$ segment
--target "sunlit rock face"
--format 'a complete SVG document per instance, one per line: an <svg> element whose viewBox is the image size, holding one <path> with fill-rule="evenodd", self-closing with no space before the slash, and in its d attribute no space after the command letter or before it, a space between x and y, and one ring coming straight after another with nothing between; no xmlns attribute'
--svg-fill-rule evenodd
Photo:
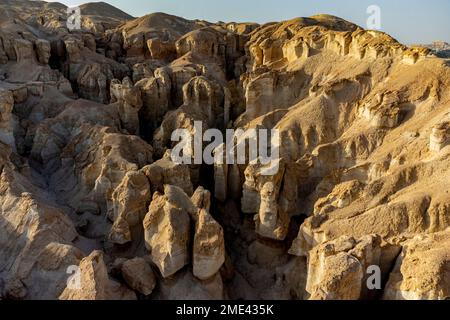
<svg viewBox="0 0 450 320"><path fill-rule="evenodd" d="M374 299L448 299L450 204L450 73L448 62L433 55L428 49L404 46L385 33L367 30L334 16L322 15L266 24L195 21L160 13L135 18L105 3L82 4L81 30L71 31L66 26L66 6L36 1L12 0L0 4L0 299L65 299L69 300L134 299L300 299L321 300ZM278 130L279 154L269 166L244 153L243 161L179 162L171 155L181 146L171 135L181 128L189 139L212 128L225 139L226 130ZM196 154L188 148L184 159L194 160ZM210 141L200 141L197 147L201 153ZM265 174L274 164L278 170Z"/></svg>

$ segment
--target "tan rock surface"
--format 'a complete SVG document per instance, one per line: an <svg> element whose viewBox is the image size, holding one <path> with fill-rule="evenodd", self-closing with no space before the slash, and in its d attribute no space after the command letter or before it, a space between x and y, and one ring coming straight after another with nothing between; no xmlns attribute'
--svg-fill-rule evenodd
<svg viewBox="0 0 450 320"><path fill-rule="evenodd" d="M210 193L200 186L190 199L183 190L176 186L164 185L164 195L156 192L144 221L146 245L151 253L152 260L159 268L164 278L170 277L192 261L193 275L201 280L208 280L215 276L219 271L225 260L225 252L224 233L222 228L209 212L210 204ZM192 242L194 250L190 254L188 246ZM191 240L190 232L191 228L195 230Z"/></svg>
<svg viewBox="0 0 450 320"><path fill-rule="evenodd" d="M146 261L142 258L134 258L123 263L121 270L124 278L127 284L133 289L147 296L151 294L155 287L156 283L155 276L151 268Z"/></svg>
<svg viewBox="0 0 450 320"><path fill-rule="evenodd" d="M225 247L223 229L210 215L207 210L203 209L199 211L198 219L196 223L194 239L193 264L193 275L202 280L208 279L217 273L225 261Z"/></svg>
<svg viewBox="0 0 450 320"><path fill-rule="evenodd" d="M61 300L136 300L136 294L122 285L110 279L108 275L102 252L98 251L94 251L91 255L82 260L79 267L80 279L80 288L66 288L59 298Z"/></svg>
<svg viewBox="0 0 450 320"><path fill-rule="evenodd" d="M368 294L370 293L367 284L369 266L378 266L386 279L386 273L390 270L399 251L399 247L384 243L380 237L375 235L369 235L357 240L351 237L343 236L333 241L327 242L314 248L309 254L308 261L308 276L306 286L306 290L310 300L357 300L369 298ZM380 277L379 282L381 283L383 279Z"/></svg>
<svg viewBox="0 0 450 320"><path fill-rule="evenodd" d="M443 232L429 235L418 236L405 243L403 251L397 260L395 267L389 278L384 294L384 299L395 300L444 300L449 298L450 294L449 290L450 286L449 282L450 277L449 272L450 255L449 244L450 234L448 230Z"/></svg>
<svg viewBox="0 0 450 320"><path fill-rule="evenodd" d="M189 263L190 255L188 246L190 239L190 226L189 215L186 209L182 206L180 206L180 202L189 201L189 199L182 190L176 187L165 185L165 195L156 192L150 205L149 211L145 217L143 224L144 224L145 240L147 249L151 252L152 261L157 265L163 277L170 277Z"/></svg>
<svg viewBox="0 0 450 320"><path fill-rule="evenodd" d="M264 24L191 20L157 12L136 19L105 3L82 4L81 30L68 30L66 5L41 1L3 0L0 7L0 299L120 299L137 297L127 286L144 296L156 299L430 299L448 299L448 229L450 225L450 136L449 131L450 71L448 62L422 47L407 47L383 32L363 29L348 21L327 14ZM197 133L196 120L206 129L278 129L281 137L279 171L272 177L263 174L266 167L255 162L243 164L180 164L171 159L171 152L179 145L171 139L175 129L186 129L190 137ZM368 290L366 283L368 266L379 265L383 284L381 290ZM81 265L82 291L67 287L68 269ZM188 160L195 155L186 150Z"/></svg>

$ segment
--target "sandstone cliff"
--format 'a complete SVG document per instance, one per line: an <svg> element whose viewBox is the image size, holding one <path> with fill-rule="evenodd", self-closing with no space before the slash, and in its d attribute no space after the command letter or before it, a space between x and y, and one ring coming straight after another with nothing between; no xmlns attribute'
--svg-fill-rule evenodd
<svg viewBox="0 0 450 320"><path fill-rule="evenodd" d="M136 19L101 2L82 6L82 30L69 31L64 22L67 7L60 4L20 0L5 0L0 5L0 299L446 299L450 298L450 70L447 62L423 47L407 47L383 32L370 31L334 16L322 15L263 25L251 23L213 23L154 13ZM279 170L272 176L263 175L264 167L258 164L177 164L170 158L172 131L185 128L194 136L196 122L202 122L204 129L278 129L281 136ZM368 269L379 266L381 287L374 290L367 287Z"/></svg>

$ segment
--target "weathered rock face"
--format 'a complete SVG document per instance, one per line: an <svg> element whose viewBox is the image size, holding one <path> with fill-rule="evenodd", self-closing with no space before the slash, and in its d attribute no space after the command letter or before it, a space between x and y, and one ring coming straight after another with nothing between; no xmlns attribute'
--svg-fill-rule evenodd
<svg viewBox="0 0 450 320"><path fill-rule="evenodd" d="M394 269L389 278L384 294L384 299L397 300L441 300L448 299L450 295L449 289L450 287L449 265L450 261L449 242L450 236L448 230L443 232L430 235L417 236L406 243L402 252L398 259Z"/></svg>
<svg viewBox="0 0 450 320"><path fill-rule="evenodd" d="M0 238L0 265L2 284L1 297L13 299L56 299L64 289L68 277L67 270L71 265L78 265L84 254L72 245L72 241L78 236L72 222L54 203L44 198L45 192L27 181L26 177L14 170L14 165L8 161L12 150L1 143L0 150L1 184L0 197L1 206L0 217L0 227L2 231Z"/></svg>
<svg viewBox="0 0 450 320"><path fill-rule="evenodd" d="M123 244L132 241L131 228L141 225L147 211L151 198L151 192L149 180L146 175L141 172L135 171L127 172L121 183L117 187L112 194L112 207L108 209L108 213L114 224L109 235L111 242L118 244Z"/></svg>
<svg viewBox="0 0 450 320"><path fill-rule="evenodd" d="M211 196L210 192L199 186L191 198L192 204L199 209L190 215L195 225L195 229L193 245L193 254L192 263L194 276L201 280L206 280L211 278L218 273L225 261L225 249L224 232L222 226L210 215L211 200Z"/></svg>
<svg viewBox="0 0 450 320"><path fill-rule="evenodd" d="M448 236L450 224L450 135L449 131L450 75L448 62L432 55L426 48L406 47L382 32L365 30L340 18L324 15L266 24L192 21L158 12L135 19L103 2L82 5L81 30L68 31L66 6L36 1L10 0L0 2L0 299L324 299L448 299ZM181 164L171 154L181 146L171 137L176 129L185 129L188 137L210 129L226 134L226 129L279 130L280 144L269 148L281 153L269 166L254 161L241 164L203 163ZM198 149L181 150L185 160L194 160ZM266 151L264 144L259 143L260 159ZM379 280L368 271L379 270Z"/></svg>
<svg viewBox="0 0 450 320"><path fill-rule="evenodd" d="M327 197L318 201L316 209L312 217L308 218L300 228L299 235L291 250L301 256L318 244L335 239L343 235L351 235L355 237L360 237L367 234L378 234L385 238L395 238L399 236L408 236L419 233L431 233L446 230L448 226L448 193L440 190L441 180L433 180L430 170L446 170L440 161L436 163L415 166L411 168L397 165L392 158L391 164L387 164L389 175L381 177L375 176L373 181L366 185L354 181L337 185ZM414 197L403 195L396 197L391 196L391 202L387 202L382 198L386 195L394 193L399 188L405 192L414 192ZM349 212L354 212L363 203L369 203L358 214L349 216ZM423 189L417 186L417 181L426 181L430 181L430 185ZM433 190L433 198L429 197L429 191ZM415 187L414 191L410 190Z"/></svg>
<svg viewBox="0 0 450 320"><path fill-rule="evenodd" d="M223 264L225 260L225 249L223 229L211 216L205 209L199 211L198 219L196 223L194 240L193 261L193 275L202 280L208 279L215 275Z"/></svg>
<svg viewBox="0 0 450 320"><path fill-rule="evenodd" d="M110 90L111 96L111 102L113 103L117 101L118 111L122 124L123 128L127 130L131 134L139 134L139 118L138 113L142 106L142 101L141 92L139 88L134 87L129 78L125 78L122 82L115 80L112 81Z"/></svg>
<svg viewBox="0 0 450 320"><path fill-rule="evenodd" d="M276 175L270 176L263 175L266 166L256 165L249 165L245 172L245 182L243 186L242 209L245 213L259 213L255 216L256 228L257 233L264 237L277 240L284 240L287 234L289 225L289 216L279 204L281 183L285 170L281 162L280 167Z"/></svg>
<svg viewBox="0 0 450 320"><path fill-rule="evenodd" d="M188 264L190 255L188 249L190 234L190 225L188 212L182 207L178 206L179 201L185 201L189 199L184 195L187 199L179 199L177 195L183 197L183 192L175 187L165 186L165 193L169 195L163 195L158 192L154 194L153 199L148 212L144 220L144 224L146 247L151 253L152 260L157 266L164 277L168 277L174 274Z"/></svg>
<svg viewBox="0 0 450 320"><path fill-rule="evenodd" d="M46 65L50 62L49 61L51 54L51 45L49 41L43 39L39 39L35 42L37 57L40 64Z"/></svg>
<svg viewBox="0 0 450 320"><path fill-rule="evenodd" d="M201 280L207 280L215 276L225 261L225 249L223 228L212 218L209 212L210 202L210 193L200 186L190 199L183 190L176 186L164 185L164 196L158 192L155 193L148 213L144 221L146 245L151 252L152 260L159 268L164 278L173 275L190 262L192 256L193 275ZM191 223L195 229L194 238L190 239ZM188 246L191 241L193 242L193 253L189 252Z"/></svg>
<svg viewBox="0 0 450 320"><path fill-rule="evenodd" d="M168 73L163 69L157 69L146 77L143 78L136 82L136 87L140 88L142 94L143 106L140 113L141 122L145 131L141 133L151 136L152 132L160 126L165 114L168 112L171 105L171 88L172 90L171 80ZM132 75L136 75L135 71Z"/></svg>
<svg viewBox="0 0 450 320"><path fill-rule="evenodd" d="M237 77L240 75L239 70L235 69L236 60L244 55L244 48L245 38L239 34L231 32L227 29L216 26L214 27L206 27L192 31L179 39L175 44L178 57L181 57L187 54L194 56L194 59L201 59L205 60L212 59L229 74Z"/></svg>
<svg viewBox="0 0 450 320"><path fill-rule="evenodd" d="M445 121L447 122L442 122L437 125L433 127L432 132L430 136L430 150L432 151L439 152L448 145L450 144L450 121Z"/></svg>
<svg viewBox="0 0 450 320"><path fill-rule="evenodd" d="M152 59L167 60L172 61L176 54L175 45L176 40L185 34L195 29L202 27L206 23L199 21L192 21L162 13L156 13L147 15L129 22L120 27L120 31L123 37L123 47L129 60L133 61L142 60L146 57Z"/></svg>
<svg viewBox="0 0 450 320"><path fill-rule="evenodd" d="M210 127L219 127L225 123L223 104L224 96L221 87L216 83L204 77L194 77L183 86L183 97L184 105L194 110L203 115Z"/></svg>
<svg viewBox="0 0 450 320"><path fill-rule="evenodd" d="M164 192L165 185L170 185L175 186L180 188L188 195L193 195L193 186L191 181L189 168L187 165L179 164L174 163L171 159L169 154L167 152L163 158L146 167L142 168L142 172L147 176L150 182L152 191L155 192L155 191Z"/></svg>
<svg viewBox="0 0 450 320"><path fill-rule="evenodd" d="M16 55L16 58L18 63L22 62L31 61L35 61L36 57L35 58L35 53L33 49L33 43L30 41L23 39L16 39L15 42L14 47Z"/></svg>
<svg viewBox="0 0 450 320"><path fill-rule="evenodd" d="M65 300L136 300L136 294L122 285L114 281L109 278L107 270L102 253L98 251L94 251L91 255L82 260L79 267L79 279L73 281L79 281L79 287L76 287L77 283L70 285L75 287L67 287L58 299Z"/></svg>
<svg viewBox="0 0 450 320"><path fill-rule="evenodd" d="M0 141L8 145L13 148L15 148L15 140L13 130L14 130L13 125L13 118L14 116L12 112L14 105L14 97L11 91L4 90L0 90L0 118L1 116L0 125Z"/></svg>
<svg viewBox="0 0 450 320"><path fill-rule="evenodd" d="M89 37L84 37L80 35L71 35L66 37L62 40L62 44L58 42L54 45L54 54L60 61L56 62L60 67L65 77L69 80L79 96L83 98L102 103L108 103L110 100L110 87L112 79L122 79L127 76L130 68L96 52L93 44Z"/></svg>
<svg viewBox="0 0 450 320"><path fill-rule="evenodd" d="M146 296L150 295L155 287L156 283L155 275L150 267L146 261L142 258L134 258L123 263L121 270L124 278L128 285L135 290Z"/></svg>
<svg viewBox="0 0 450 320"><path fill-rule="evenodd" d="M223 282L220 274L216 274L213 278L206 281L202 281L193 276L189 271L181 272L172 279L164 279L161 283L160 299L167 300L221 300L225 299Z"/></svg>
<svg viewBox="0 0 450 320"><path fill-rule="evenodd" d="M333 241L325 243L316 247L310 251L308 259L308 276L306 286L306 290L310 299L315 300L356 300L369 298L368 279L370 267L375 266L381 271L380 278L378 281L378 286L383 282L382 276L386 276L399 252L399 247L384 243L379 236L370 235L357 240L351 237L344 236Z"/></svg>
<svg viewBox="0 0 450 320"><path fill-rule="evenodd" d="M76 84L78 88L80 96L87 99L103 103L107 103L109 99L108 89L110 85L110 81L116 78L122 78L126 73L126 69L120 65L111 66L107 64L93 63L91 64L77 64L69 66L72 75L70 80Z"/></svg>
<svg viewBox="0 0 450 320"><path fill-rule="evenodd" d="M120 134L118 130L121 126L118 114L114 112L114 108L107 106L91 103L89 107L85 104L84 108L87 112L80 118L79 111L83 106L83 102L79 100L71 105L57 117L43 123L37 128L31 153L32 157L41 164L43 172L49 176L51 186L60 197L67 199L75 210L80 213L86 212L97 213L106 211L107 204L111 201L111 196L116 187L120 184L127 171L137 170L152 162L152 148L138 137Z"/></svg>
<svg viewBox="0 0 450 320"><path fill-rule="evenodd" d="M171 60L176 54L176 48L174 43L169 40L164 41L166 40L159 38L153 38L146 41L147 46L151 59L160 60Z"/></svg>

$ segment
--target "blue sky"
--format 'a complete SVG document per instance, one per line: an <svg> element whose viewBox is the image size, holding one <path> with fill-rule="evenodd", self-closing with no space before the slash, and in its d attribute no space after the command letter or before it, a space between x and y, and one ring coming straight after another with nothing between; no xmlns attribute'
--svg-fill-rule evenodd
<svg viewBox="0 0 450 320"><path fill-rule="evenodd" d="M434 40L442 40L450 42L450 0L300 0L110 0L105 1L125 11L134 16L140 16L154 12L164 12L184 17L190 19L203 19L213 22L220 21L249 21L262 23L272 21L278 21L301 16L309 16L320 13L326 13L336 15L365 27L368 16L366 12L367 7L371 5L378 5L381 9L381 30L390 34L405 44L418 43L428 43ZM74 5L90 1L76 0L60 0L60 2L70 5Z"/></svg>

